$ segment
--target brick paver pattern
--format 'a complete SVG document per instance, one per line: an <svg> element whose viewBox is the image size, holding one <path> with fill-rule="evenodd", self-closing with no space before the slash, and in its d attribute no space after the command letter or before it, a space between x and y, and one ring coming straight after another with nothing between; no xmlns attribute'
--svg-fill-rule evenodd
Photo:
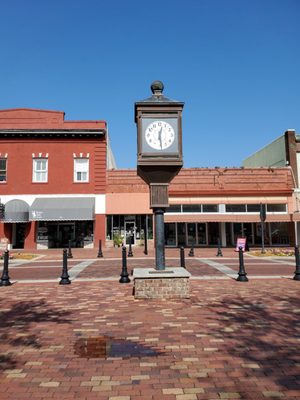
<svg viewBox="0 0 300 400"><path fill-rule="evenodd" d="M0 287L0 400L23 399L142 400L253 399L300 399L300 313L299 282L292 280L294 270L293 261L274 263L269 260L247 259L249 283L237 282L205 262L205 256L187 259L187 267L195 278L191 280L191 298L183 300L136 300L132 294L133 284L119 284L118 279L121 268L120 260L98 259L91 260L70 285L62 286L55 282L39 282L39 277L56 278L60 270L60 261L41 259L38 276L35 283L25 283L26 279L35 279L38 264L32 262L11 268L10 277L18 281L9 287ZM237 255L231 257L215 258L212 260L237 271ZM290 275L290 278L272 279L250 279L252 275L269 275L273 264L277 275ZM129 261L129 268L148 266L155 261L134 258ZM70 260L71 270L84 260ZM167 265L178 265L178 260L167 259ZM95 278L99 281L84 281L79 278ZM101 276L113 278L109 281L101 280ZM196 279L210 275L210 279Z"/></svg>

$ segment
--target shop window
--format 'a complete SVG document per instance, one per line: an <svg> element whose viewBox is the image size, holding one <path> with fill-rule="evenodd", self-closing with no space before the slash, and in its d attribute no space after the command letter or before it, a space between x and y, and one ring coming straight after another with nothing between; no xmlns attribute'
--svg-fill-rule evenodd
<svg viewBox="0 0 300 400"><path fill-rule="evenodd" d="M260 204L247 204L247 212L252 212L259 213L260 211Z"/></svg>
<svg viewBox="0 0 300 400"><path fill-rule="evenodd" d="M200 213L202 211L202 207L201 204L190 204L186 205L182 205L183 212L187 212L187 213L191 212Z"/></svg>
<svg viewBox="0 0 300 400"><path fill-rule="evenodd" d="M166 209L166 212L169 213L181 213L181 205L170 205L170 207Z"/></svg>
<svg viewBox="0 0 300 400"><path fill-rule="evenodd" d="M218 207L218 205L216 204L203 204L203 212L206 213L214 213L219 212Z"/></svg>
<svg viewBox="0 0 300 400"><path fill-rule="evenodd" d="M6 182L7 178L7 159L5 158L1 158L0 161L0 182Z"/></svg>
<svg viewBox="0 0 300 400"><path fill-rule="evenodd" d="M226 212L231 212L242 213L246 212L246 205L244 204L226 204Z"/></svg>
<svg viewBox="0 0 300 400"><path fill-rule="evenodd" d="M168 246L176 246L176 224L174 223L166 223L165 226L165 245Z"/></svg>
<svg viewBox="0 0 300 400"><path fill-rule="evenodd" d="M89 159L87 158L75 158L74 161L74 182L89 182Z"/></svg>
<svg viewBox="0 0 300 400"><path fill-rule="evenodd" d="M267 204L267 212L286 212L286 204Z"/></svg>
<svg viewBox="0 0 300 400"><path fill-rule="evenodd" d="M37 159L33 159L33 182L44 183L48 181L48 159L46 158L35 158Z"/></svg>

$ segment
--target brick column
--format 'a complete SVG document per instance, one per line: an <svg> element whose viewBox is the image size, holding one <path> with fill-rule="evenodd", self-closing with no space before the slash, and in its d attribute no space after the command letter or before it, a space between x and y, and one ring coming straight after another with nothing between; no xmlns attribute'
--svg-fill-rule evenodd
<svg viewBox="0 0 300 400"><path fill-rule="evenodd" d="M24 249L35 249L37 248L36 239L36 233L37 223L34 221L30 222L28 222L26 226L25 238L24 245Z"/></svg>
<svg viewBox="0 0 300 400"><path fill-rule="evenodd" d="M99 243L99 240L102 240L102 244L105 245L105 240L106 222L106 218L105 214L95 214L94 231L94 247L97 248Z"/></svg>

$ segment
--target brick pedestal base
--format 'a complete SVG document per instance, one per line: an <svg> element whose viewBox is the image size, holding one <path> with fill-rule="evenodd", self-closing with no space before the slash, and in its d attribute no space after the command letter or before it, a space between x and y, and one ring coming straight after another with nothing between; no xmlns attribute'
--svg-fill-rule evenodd
<svg viewBox="0 0 300 400"><path fill-rule="evenodd" d="M151 268L144 269L136 268L133 273L134 281L134 296L138 299L163 299L186 298L190 298L189 281L190 273L183 268L169 268L163 271L158 271Z"/></svg>

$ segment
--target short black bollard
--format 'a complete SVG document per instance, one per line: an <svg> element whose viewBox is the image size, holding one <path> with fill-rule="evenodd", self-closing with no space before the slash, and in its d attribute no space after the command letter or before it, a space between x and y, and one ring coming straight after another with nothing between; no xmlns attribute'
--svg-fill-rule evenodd
<svg viewBox="0 0 300 400"><path fill-rule="evenodd" d="M186 268L185 264L185 260L184 247L181 247L180 250L180 265L182 268Z"/></svg>
<svg viewBox="0 0 300 400"><path fill-rule="evenodd" d="M247 275L245 271L244 265L243 252L243 248L241 247L239 247L239 267L238 278L237 276L236 280L242 282L247 282L248 280Z"/></svg>
<svg viewBox="0 0 300 400"><path fill-rule="evenodd" d="M68 251L67 258L73 258L71 247L71 240L69 240L68 245Z"/></svg>
<svg viewBox="0 0 300 400"><path fill-rule="evenodd" d="M194 245L192 244L191 248L188 254L189 257L194 257Z"/></svg>
<svg viewBox="0 0 300 400"><path fill-rule="evenodd" d="M3 260L4 258L3 271L2 276L0 282L0 286L10 286L11 284L8 272L9 256L9 252L7 249L4 253L4 255Z"/></svg>
<svg viewBox="0 0 300 400"><path fill-rule="evenodd" d="M124 245L122 248L122 270L120 276L121 277L119 281L121 283L128 283L130 282L129 275L127 269L126 249L126 248Z"/></svg>
<svg viewBox="0 0 300 400"><path fill-rule="evenodd" d="M299 246L295 246L295 253L296 267L295 274L293 278L295 280L300 281L300 261L299 250Z"/></svg>
<svg viewBox="0 0 300 400"><path fill-rule="evenodd" d="M129 244L128 257L133 257L132 246L132 235L130 235L129 238Z"/></svg>
<svg viewBox="0 0 300 400"><path fill-rule="evenodd" d="M65 248L63 251L63 266L61 279L59 283L60 284L62 285L71 284L71 282L69 278L68 271L67 263L68 263L67 259L68 259L67 251Z"/></svg>
<svg viewBox="0 0 300 400"><path fill-rule="evenodd" d="M99 240L99 248L97 258L103 258L102 245L102 240Z"/></svg>
<svg viewBox="0 0 300 400"><path fill-rule="evenodd" d="M222 251L221 248L221 242L219 238L218 239L218 250L216 256L219 257L223 257Z"/></svg>

